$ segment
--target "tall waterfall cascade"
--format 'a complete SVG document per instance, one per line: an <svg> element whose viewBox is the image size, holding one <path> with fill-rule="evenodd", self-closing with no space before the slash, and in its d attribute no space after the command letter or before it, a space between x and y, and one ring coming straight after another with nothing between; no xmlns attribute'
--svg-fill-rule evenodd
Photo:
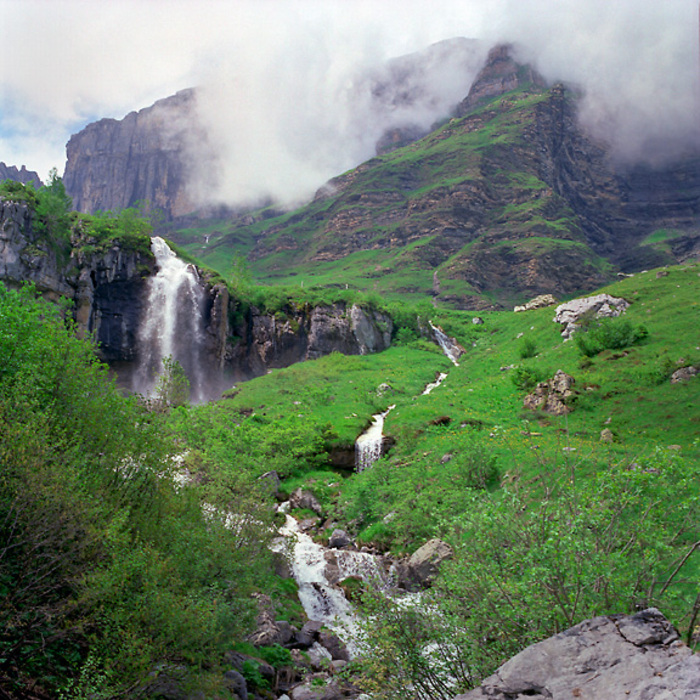
<svg viewBox="0 0 700 700"><path fill-rule="evenodd" d="M196 267L178 258L163 239L157 236L152 238L151 249L155 257L158 270L149 282L148 300L138 333L138 345L139 361L134 380L134 389L145 395L152 394L159 376L163 371L163 358L170 357L181 365L190 383L191 400L202 401L204 397L203 369L204 365L204 331L203 314L205 295Z"/></svg>
<svg viewBox="0 0 700 700"><path fill-rule="evenodd" d="M383 436L383 430L385 418L396 407L392 404L385 412L374 415L370 427L361 435L357 439L355 443L355 464L357 473L369 468L381 457Z"/></svg>

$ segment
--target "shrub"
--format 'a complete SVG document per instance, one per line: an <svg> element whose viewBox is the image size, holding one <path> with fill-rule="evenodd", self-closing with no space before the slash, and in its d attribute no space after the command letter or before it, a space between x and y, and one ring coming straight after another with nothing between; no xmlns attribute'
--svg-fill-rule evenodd
<svg viewBox="0 0 700 700"><path fill-rule="evenodd" d="M546 372L540 369L532 367L515 367L511 373L511 380L518 389L523 391L533 389L539 382L544 381L547 375Z"/></svg>
<svg viewBox="0 0 700 700"><path fill-rule="evenodd" d="M622 349L639 342L648 336L648 331L644 325L634 326L629 320L620 318L605 318L585 329L581 329L573 336L576 344L581 353L589 357L594 356L606 349Z"/></svg>
<svg viewBox="0 0 700 700"><path fill-rule="evenodd" d="M538 354L537 346L535 341L531 338L524 338L521 343L519 350L519 355L521 359L526 359L534 357Z"/></svg>

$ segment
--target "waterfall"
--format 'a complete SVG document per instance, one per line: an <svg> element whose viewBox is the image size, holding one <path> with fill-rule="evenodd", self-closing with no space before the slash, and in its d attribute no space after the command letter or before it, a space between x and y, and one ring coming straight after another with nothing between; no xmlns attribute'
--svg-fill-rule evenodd
<svg viewBox="0 0 700 700"><path fill-rule="evenodd" d="M292 516L286 515L286 523L280 530L280 534L294 541L291 558L292 572L299 589L299 599L309 619L320 622L333 631L344 641L351 655L357 651L352 639L357 635L357 619L353 607L345 597L342 590L333 584L351 576L376 585L384 585L386 577L382 572L375 555L347 550L331 550L313 541L311 537L300 530L298 523ZM338 568L329 578L329 564L332 569Z"/></svg>
<svg viewBox="0 0 700 700"><path fill-rule="evenodd" d="M203 324L204 291L201 285L196 267L179 259L162 238L152 237L151 246L159 271L150 279L147 304L138 335L138 345L139 361L134 380L134 390L146 395L152 393L159 375L163 370L163 358L170 356L181 365L190 382L191 399L197 401L204 400L203 369L204 333Z"/></svg>
<svg viewBox="0 0 700 700"><path fill-rule="evenodd" d="M429 324L433 332L434 337L446 356L450 359L455 366L459 366L458 361L457 361L463 352L463 349L459 347L455 340L448 337L440 327L433 324L430 320Z"/></svg>
<svg viewBox="0 0 700 700"><path fill-rule="evenodd" d="M370 467L381 457L384 421L389 412L395 408L395 405L391 405L387 410L381 413L373 415L370 427L362 434L357 439L355 443L355 463L357 472L361 472Z"/></svg>

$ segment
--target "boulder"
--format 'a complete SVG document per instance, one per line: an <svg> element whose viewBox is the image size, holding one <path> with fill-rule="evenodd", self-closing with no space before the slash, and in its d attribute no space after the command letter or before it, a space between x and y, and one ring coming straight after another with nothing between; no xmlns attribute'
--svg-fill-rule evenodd
<svg viewBox="0 0 700 700"><path fill-rule="evenodd" d="M352 542L348 534L344 530L340 529L334 529L329 539L328 547L333 548L341 549L350 545Z"/></svg>
<svg viewBox="0 0 700 700"><path fill-rule="evenodd" d="M311 491L305 490L298 488L290 495L289 502L289 507L292 509L303 509L310 510L320 516L322 513L322 508L319 502L315 496Z"/></svg>
<svg viewBox="0 0 700 700"><path fill-rule="evenodd" d="M338 660L349 661L350 659L349 653L344 643L333 633L326 630L320 631L318 636L319 642L330 654L332 660Z"/></svg>
<svg viewBox="0 0 700 700"><path fill-rule="evenodd" d="M522 312L547 307L557 303L555 297L550 294L544 294L535 297L523 305L515 306L514 308L514 312Z"/></svg>
<svg viewBox="0 0 700 700"><path fill-rule="evenodd" d="M600 442L606 443L610 443L614 442L614 433L608 428L606 428L601 431L600 436Z"/></svg>
<svg viewBox="0 0 700 700"><path fill-rule="evenodd" d="M574 394L572 387L575 382L574 378L559 369L552 379L537 384L533 393L527 395L523 401L523 406L531 410L538 410L555 415L565 415L572 410L565 401Z"/></svg>
<svg viewBox="0 0 700 700"><path fill-rule="evenodd" d="M478 688L460 696L454 700L512 700L516 698L528 698L554 700L598 700L602 698L634 700L664 700L697 698L700 687L700 656L680 641L677 632L658 610L651 608L631 616L617 615L594 618L527 648L504 664Z"/></svg>
<svg viewBox="0 0 700 700"><path fill-rule="evenodd" d="M675 371L671 376L670 381L672 384L685 382L697 376L699 372L698 368L691 366L686 366Z"/></svg>
<svg viewBox="0 0 700 700"><path fill-rule="evenodd" d="M435 538L428 541L413 553L404 567L399 567L399 575L400 581L407 589L412 590L428 587L435 578L442 563L453 557L453 550L447 543L439 539Z"/></svg>
<svg viewBox="0 0 700 700"><path fill-rule="evenodd" d="M573 300L562 304L557 307L553 321L564 326L561 332L563 338L567 341L578 327L583 317L599 319L609 317L617 317L626 311L630 304L624 298L617 298L607 294L599 294L594 296Z"/></svg>
<svg viewBox="0 0 700 700"><path fill-rule="evenodd" d="M241 700L248 700L247 684L245 679L239 671L235 670L230 670L224 673L224 683L229 690L233 693Z"/></svg>

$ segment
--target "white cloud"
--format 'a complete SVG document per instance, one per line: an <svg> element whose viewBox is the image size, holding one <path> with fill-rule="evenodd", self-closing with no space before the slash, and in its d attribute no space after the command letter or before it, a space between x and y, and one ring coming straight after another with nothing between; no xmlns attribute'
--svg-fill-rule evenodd
<svg viewBox="0 0 700 700"><path fill-rule="evenodd" d="M621 155L670 149L669 137L682 145L696 132L698 90L697 3L690 0L614 0L380 0L237 0L233 1L95 0L4 0L0 5L0 24L5 31L0 47L0 160L38 170L43 176L53 164L63 168L65 142L84 122L105 116L118 118L187 86L204 85L205 116L218 152L225 156L221 194L226 199L271 193L288 198L306 195L327 179L369 155L385 115L372 110L353 84L355 77L388 59L454 36L482 37L487 42L506 40L521 42L547 78L577 81L587 92L583 119L602 136L614 139ZM424 111L415 117L425 122L434 116ZM444 95L456 85L447 80Z"/></svg>

